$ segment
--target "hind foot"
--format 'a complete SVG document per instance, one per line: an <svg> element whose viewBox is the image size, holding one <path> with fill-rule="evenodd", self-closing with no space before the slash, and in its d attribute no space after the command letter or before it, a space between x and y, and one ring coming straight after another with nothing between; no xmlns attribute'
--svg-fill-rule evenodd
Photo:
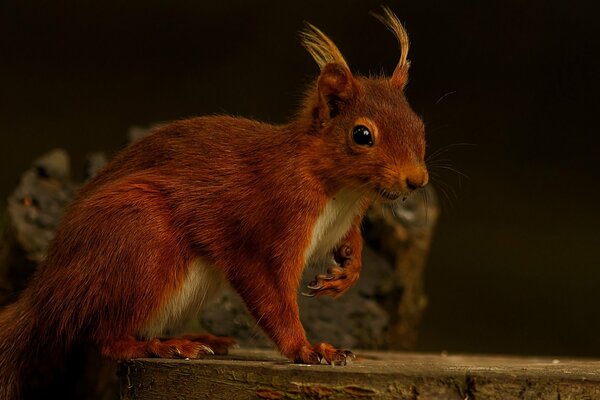
<svg viewBox="0 0 600 400"><path fill-rule="evenodd" d="M153 339L145 341L143 340L138 340L133 337L109 341L100 346L100 351L102 355L116 360L126 360L134 358L164 358L195 359L207 355L215 354L213 350L209 345L200 342L187 339L169 339L165 340Z"/></svg>

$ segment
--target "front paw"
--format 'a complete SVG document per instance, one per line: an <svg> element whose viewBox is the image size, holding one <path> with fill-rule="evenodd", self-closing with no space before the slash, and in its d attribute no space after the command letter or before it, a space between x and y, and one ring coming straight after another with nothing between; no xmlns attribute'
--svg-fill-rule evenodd
<svg viewBox="0 0 600 400"><path fill-rule="evenodd" d="M346 365L348 361L357 358L350 350L339 350L327 343L319 343L312 348L309 346L303 346L294 358L294 363L309 364L321 364L324 360L327 364L334 365Z"/></svg>
<svg viewBox="0 0 600 400"><path fill-rule="evenodd" d="M331 365L347 365L348 360L352 360L357 357L351 351L347 350L339 350L335 348L331 345L327 343L318 343L314 348L315 352L324 360Z"/></svg>
<svg viewBox="0 0 600 400"><path fill-rule="evenodd" d="M298 352L294 358L294 363L305 364L321 364L321 356L309 346L303 346Z"/></svg>
<svg viewBox="0 0 600 400"><path fill-rule="evenodd" d="M302 293L306 296L311 297L328 295L335 298L339 296L349 289L359 278L360 264L360 257L356 257L352 248L349 245L345 244L334 252L334 258L338 265L328 269L326 274L317 275L313 281L308 284L309 293Z"/></svg>

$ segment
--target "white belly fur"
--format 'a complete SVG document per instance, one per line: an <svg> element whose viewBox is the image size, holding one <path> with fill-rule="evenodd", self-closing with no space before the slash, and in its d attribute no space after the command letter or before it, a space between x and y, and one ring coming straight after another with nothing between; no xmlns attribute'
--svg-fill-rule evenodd
<svg viewBox="0 0 600 400"><path fill-rule="evenodd" d="M329 262L332 258L332 250L339 245L344 236L348 233L355 219L361 210L364 199L359 193L348 190L342 190L331 198L318 218L312 230L311 241L305 253L305 266L309 264L316 264L324 262Z"/></svg>
<svg viewBox="0 0 600 400"><path fill-rule="evenodd" d="M182 285L171 298L168 303L164 304L159 313L140 330L139 336L146 339L159 337L170 331L176 330L180 328L193 316L201 310L202 305L214 298L217 293L226 285L226 281L222 272L218 270L212 265L201 259L196 259L191 263L188 275Z"/></svg>
<svg viewBox="0 0 600 400"><path fill-rule="evenodd" d="M138 334L142 338L152 338L159 337L170 331L178 329L201 310L202 305L213 299L220 290L227 284L222 272L209 263L201 259L197 259L192 262L188 275L183 284L152 320L143 327ZM331 198L318 218L313 228L310 243L305 253L305 264L314 264L327 261L332 258L332 251L340 242L349 230L362 207L362 196L355 192L345 190L338 193Z"/></svg>

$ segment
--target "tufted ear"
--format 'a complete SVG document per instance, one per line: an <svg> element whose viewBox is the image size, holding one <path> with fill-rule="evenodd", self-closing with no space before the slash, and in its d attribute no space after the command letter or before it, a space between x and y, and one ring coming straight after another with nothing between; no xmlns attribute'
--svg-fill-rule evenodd
<svg viewBox="0 0 600 400"><path fill-rule="evenodd" d="M321 72L317 82L318 102L318 113L321 120L322 121L332 118L339 114L343 108L345 104L352 100L355 93L355 81L343 56L332 40L316 27L307 23L305 29L300 33L303 45L312 56L319 66Z"/></svg>
<svg viewBox="0 0 600 400"><path fill-rule="evenodd" d="M384 24L388 29L394 33L399 43L401 50L400 58L392 76L390 80L392 83L401 88L404 88L408 80L408 70L411 62L407 58L409 47L409 41L407 32L398 18L391 10L390 8L383 6L383 15L371 14L374 16Z"/></svg>
<svg viewBox="0 0 600 400"><path fill-rule="evenodd" d="M319 102L318 104L320 120L326 120L337 116L349 102L353 99L355 92L355 85L353 77L347 66L336 63L330 63L324 66L318 79L317 88Z"/></svg>

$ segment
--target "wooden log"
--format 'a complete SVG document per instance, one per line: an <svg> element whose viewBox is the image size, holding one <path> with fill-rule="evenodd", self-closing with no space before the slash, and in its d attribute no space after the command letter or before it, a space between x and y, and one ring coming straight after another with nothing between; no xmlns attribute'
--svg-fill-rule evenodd
<svg viewBox="0 0 600 400"><path fill-rule="evenodd" d="M548 358L524 358L518 357L439 355L387 352L360 352L357 360L345 366L311 365L292 364L271 350L234 350L231 355L195 360L138 359L120 364L121 397L128 400L205 399L361 399L526 399L600 399L600 361L584 360L555 360Z"/></svg>

